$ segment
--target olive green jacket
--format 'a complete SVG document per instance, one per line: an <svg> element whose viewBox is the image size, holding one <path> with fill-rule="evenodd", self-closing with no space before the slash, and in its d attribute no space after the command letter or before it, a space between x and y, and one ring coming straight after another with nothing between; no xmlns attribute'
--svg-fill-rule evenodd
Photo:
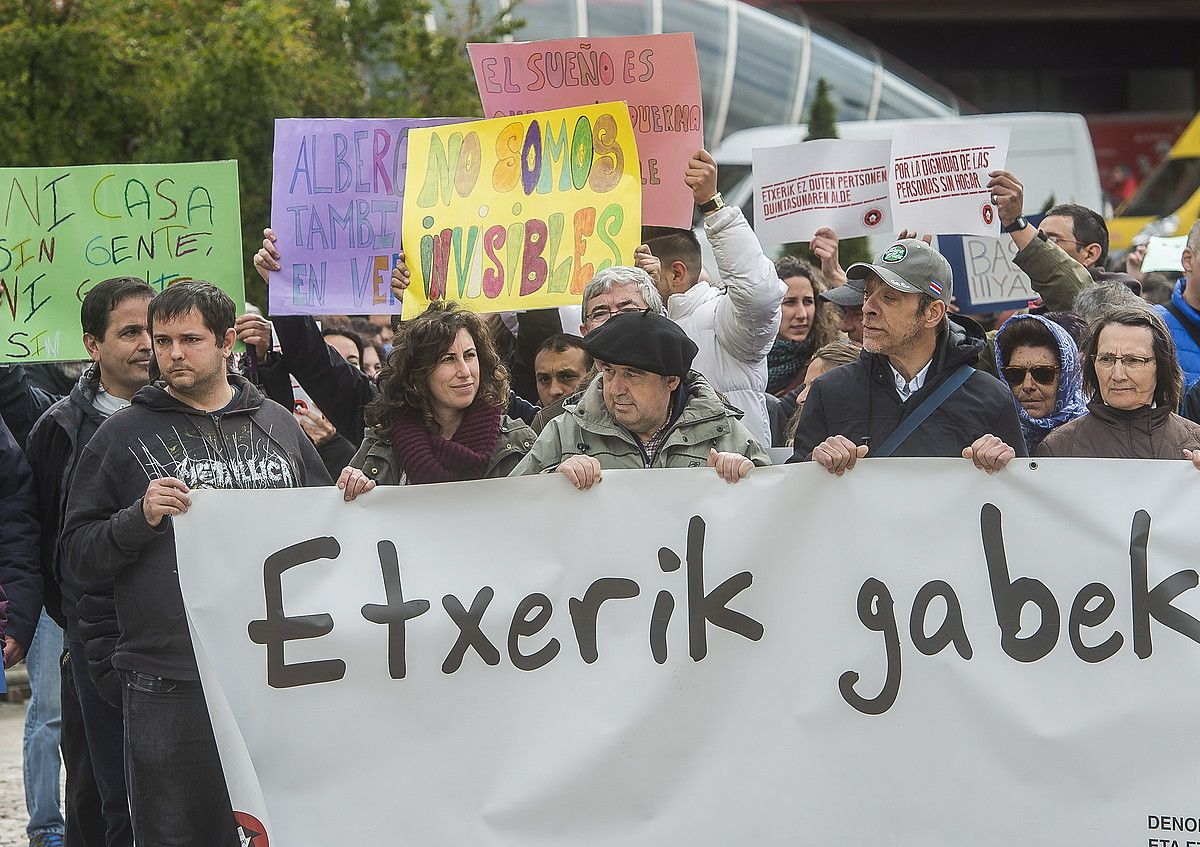
<svg viewBox="0 0 1200 847"><path fill-rule="evenodd" d="M1088 271L1058 246L1038 236L1015 254L1014 263L1030 278L1032 287L1041 297L1047 311L1071 311L1075 297L1094 282ZM978 360L977 368L998 377L995 361L995 329L987 334L987 343Z"/></svg>
<svg viewBox="0 0 1200 847"><path fill-rule="evenodd" d="M582 392L564 403L564 413L548 422L527 455L509 475L516 476L552 471L569 456L583 454L594 456L603 469L705 467L711 450L743 454L759 466L770 465L769 457L740 420L742 412L726 403L699 373L691 371L681 389L688 392L686 406L669 429L652 461L647 466L640 444L635 436L614 420L603 400L603 377L597 378Z"/></svg>
<svg viewBox="0 0 1200 847"><path fill-rule="evenodd" d="M1094 281L1088 271L1057 245L1037 236L1014 256L1014 263L1030 277L1032 287L1041 297L1048 311L1068 311L1072 309L1075 298L1082 290L1092 285Z"/></svg>
<svg viewBox="0 0 1200 847"><path fill-rule="evenodd" d="M366 476L381 485L405 484L405 478L397 464L391 441L391 433L381 428L367 429L363 443L351 461L350 466L363 470ZM533 444L535 437L533 431L523 422L504 415L501 419L500 437L495 450L489 460L483 478L507 477Z"/></svg>

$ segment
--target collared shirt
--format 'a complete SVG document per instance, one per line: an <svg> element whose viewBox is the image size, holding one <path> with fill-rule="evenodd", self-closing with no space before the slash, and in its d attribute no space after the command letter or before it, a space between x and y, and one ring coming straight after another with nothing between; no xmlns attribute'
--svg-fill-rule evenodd
<svg viewBox="0 0 1200 847"><path fill-rule="evenodd" d="M661 427L646 440L641 442L646 458L646 466L649 467L659 449L672 422L670 415Z"/></svg>
<svg viewBox="0 0 1200 847"><path fill-rule="evenodd" d="M906 381L904 377L895 368L889 364L893 372L896 388L902 402L905 402L910 396L918 391L923 387L931 362L928 362L910 381Z"/></svg>

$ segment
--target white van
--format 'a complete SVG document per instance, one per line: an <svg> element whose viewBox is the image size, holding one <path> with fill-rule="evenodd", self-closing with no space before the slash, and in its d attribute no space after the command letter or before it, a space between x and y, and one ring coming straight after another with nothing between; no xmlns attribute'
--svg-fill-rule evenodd
<svg viewBox="0 0 1200 847"><path fill-rule="evenodd" d="M850 140L890 140L898 126L976 123L980 122L1010 128L1010 146L1005 168L1015 174L1025 186L1025 212L1030 213L1041 211L1050 203L1075 203L1103 212L1103 199L1092 141L1084 117L1071 113L1003 113L899 120L846 122L838 125L839 137ZM783 125L751 128L734 133L721 142L714 154L718 167L718 187L727 205L739 205L752 225L754 220L752 153L754 149L788 145L803 141L807 135L806 125ZM716 280L716 263L707 242L698 231L704 252L704 265ZM770 258L776 255L780 245L763 243L764 250ZM882 242L889 241L895 234L880 234L877 238ZM873 244L872 248L882 249L886 244Z"/></svg>

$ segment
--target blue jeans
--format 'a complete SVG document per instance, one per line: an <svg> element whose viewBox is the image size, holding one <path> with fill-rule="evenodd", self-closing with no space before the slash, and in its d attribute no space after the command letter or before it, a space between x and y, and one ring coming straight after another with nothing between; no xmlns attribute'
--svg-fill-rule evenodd
<svg viewBox="0 0 1200 847"><path fill-rule="evenodd" d="M27 832L30 837L40 833L64 832L64 821L60 806L60 772L61 672L59 663L62 658L64 638L62 629L43 610L25 661L30 678L31 696L25 719L23 748L24 784L27 810L29 817Z"/></svg>
<svg viewBox="0 0 1200 847"><path fill-rule="evenodd" d="M198 681L177 681L126 671L123 698L126 774L134 838L138 847L239 847L233 813L202 689Z"/></svg>

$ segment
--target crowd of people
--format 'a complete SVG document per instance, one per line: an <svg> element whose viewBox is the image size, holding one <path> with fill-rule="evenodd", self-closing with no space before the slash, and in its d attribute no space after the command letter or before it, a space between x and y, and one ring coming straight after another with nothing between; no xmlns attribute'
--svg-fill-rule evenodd
<svg viewBox="0 0 1200 847"><path fill-rule="evenodd" d="M692 230L648 227L630 265L603 269L584 288L578 309L481 316L440 301L415 318L262 316L203 281L181 281L159 292L137 278L109 278L86 291L79 316L89 363L66 388L37 366L0 368L0 576L5 668L26 659L33 691L24 746L30 846L239 845L186 623L177 576L172 521L188 511L195 488L274 488L335 485L349 502L382 485L415 485L531 474L561 474L578 491L592 489L612 469L707 467L731 485L783 454L842 476L864 458L958 457L991 474L1028 455L1200 460L1200 224L1192 228L1171 299L1154 306L1141 297L1136 266L1107 270L1108 237L1101 216L1079 206L1055 206L1036 228L1023 217L1023 186L1014 174L996 171L989 186L1000 223L1040 299L1016 314L970 317L955 308L952 267L925 236L905 231L872 261L840 266L837 234L825 227L811 241L813 260L768 258L740 209L723 204L711 155L698 150L685 174L717 262L711 280L701 265L700 241ZM268 229L252 261L264 280L285 261ZM411 278L402 252L392 275L392 290L401 297ZM58 747L67 771L65 817L58 803Z"/></svg>

